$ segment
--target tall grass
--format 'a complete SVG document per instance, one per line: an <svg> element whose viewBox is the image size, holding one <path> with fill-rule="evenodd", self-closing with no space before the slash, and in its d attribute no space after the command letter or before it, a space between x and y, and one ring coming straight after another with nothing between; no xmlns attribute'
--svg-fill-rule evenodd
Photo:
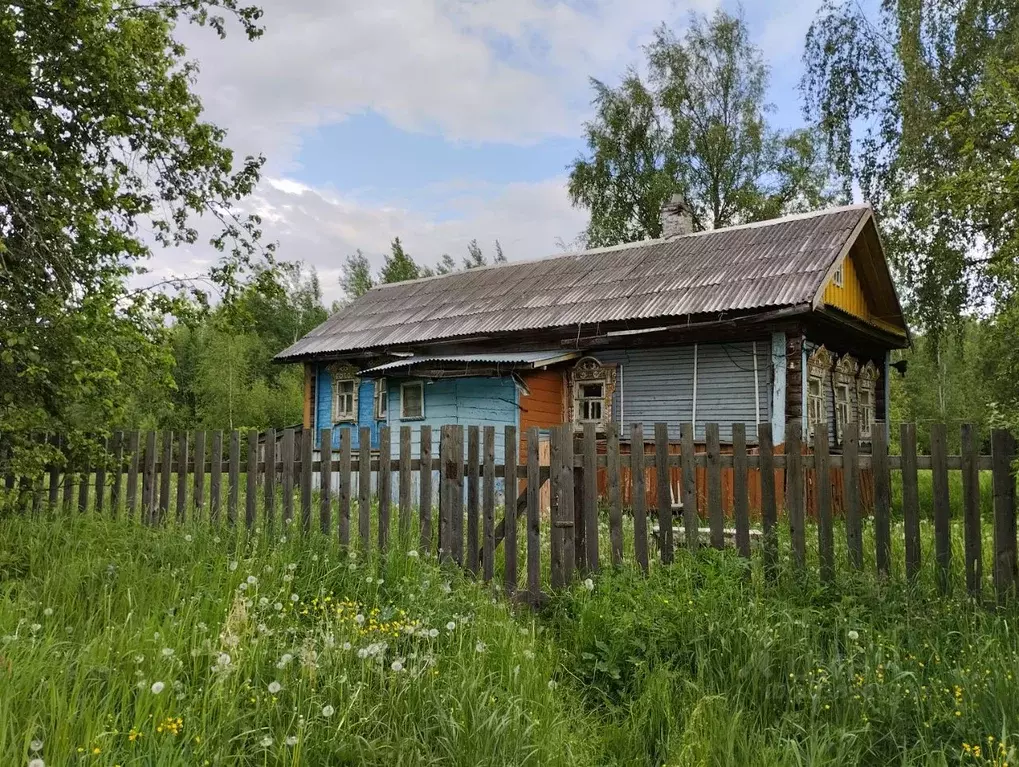
<svg viewBox="0 0 1019 767"><path fill-rule="evenodd" d="M290 525L272 536L190 524L154 529L86 514L50 521L25 517L0 519L0 764L93 765L457 765L1002 764L1014 761L1013 743L1019 736L1019 646L1012 612L995 613L963 599L938 598L929 566L913 585L896 573L886 582L841 567L838 583L823 587L814 576L785 569L777 585L765 584L760 569L728 552L677 552L677 563L642 574L629 567L607 571L558 595L539 613L516 606L495 588L474 583L394 540L386 557L344 552L317 532L303 537Z"/></svg>

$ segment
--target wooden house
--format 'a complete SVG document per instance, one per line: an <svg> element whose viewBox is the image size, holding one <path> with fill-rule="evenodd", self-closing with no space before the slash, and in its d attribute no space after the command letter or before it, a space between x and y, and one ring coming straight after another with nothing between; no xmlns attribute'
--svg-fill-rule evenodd
<svg viewBox="0 0 1019 767"><path fill-rule="evenodd" d="M816 422L827 419L836 451L845 422L857 421L865 442L875 422L887 419L889 350L906 346L910 340L871 208L863 204L693 234L689 212L681 199L673 198L663 212L664 238L529 261L519 261L374 288L277 356L278 361L305 365L305 427L331 428L337 445L340 430L351 429L355 448L364 427L376 449L380 425L411 426L416 434L421 424L495 425L500 439L505 425L542 428L565 422L617 423L625 443L633 423L668 422L670 437L678 444L680 423L692 422L699 442L709 421L720 423L722 443L731 438L730 423L746 422L749 443L756 441L756 423L770 422L780 443L788 420L803 420L805 439Z"/></svg>

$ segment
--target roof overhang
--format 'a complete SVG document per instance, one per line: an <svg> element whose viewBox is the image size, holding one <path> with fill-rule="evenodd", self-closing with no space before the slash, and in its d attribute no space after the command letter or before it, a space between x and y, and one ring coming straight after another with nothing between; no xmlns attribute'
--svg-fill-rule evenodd
<svg viewBox="0 0 1019 767"><path fill-rule="evenodd" d="M509 373L517 370L541 368L578 358L582 354L578 351L563 351L563 349L531 352L448 355L431 355L411 356L362 370L362 374L381 374L400 371L408 374L416 368L427 367L431 370L442 370L455 374L466 374L483 371L502 371Z"/></svg>

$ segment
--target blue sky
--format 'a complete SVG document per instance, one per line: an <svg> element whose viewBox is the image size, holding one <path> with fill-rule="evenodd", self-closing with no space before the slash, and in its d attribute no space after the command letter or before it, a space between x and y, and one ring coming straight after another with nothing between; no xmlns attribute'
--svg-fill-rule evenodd
<svg viewBox="0 0 1019 767"><path fill-rule="evenodd" d="M266 0L265 36L252 44L236 33L223 42L200 30L182 30L182 36L202 68L198 86L210 118L229 130L229 141L239 154L266 154L266 177L247 206L263 215L266 234L279 242L281 256L318 269L329 299L339 297L337 280L344 257L359 247L377 264L393 236L399 236L418 261L433 262L445 251L459 257L473 237L489 250L498 238L510 258L532 258L553 253L583 230L587 215L571 207L565 192L566 167L584 149L580 130L590 111L589 76L613 82L642 59L641 47L663 20L680 33L692 12L709 13L719 6L718 0L389 0ZM733 3L723 0L721 8L742 12L771 69L772 124L785 129L802 125L798 86L803 38L820 0L782 0ZM211 254L198 248L161 257L157 270L177 273L201 269Z"/></svg>

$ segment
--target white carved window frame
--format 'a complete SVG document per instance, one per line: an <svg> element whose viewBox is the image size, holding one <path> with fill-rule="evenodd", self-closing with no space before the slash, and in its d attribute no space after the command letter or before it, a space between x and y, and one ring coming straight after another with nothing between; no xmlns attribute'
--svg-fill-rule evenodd
<svg viewBox="0 0 1019 767"><path fill-rule="evenodd" d="M601 429L613 419L612 404L616 380L616 365L603 365L596 357L583 357L568 373L568 382L570 395L568 418L575 427L582 428L585 423L592 422ZM601 396L596 399L590 396L591 387L601 385ZM589 413L596 408L601 410L596 418L583 418L585 409Z"/></svg>
<svg viewBox="0 0 1019 767"><path fill-rule="evenodd" d="M844 354L836 363L834 373L835 409L837 440L840 444L843 440L845 424L857 421L857 374L859 370L859 365L856 359L850 355Z"/></svg>
<svg viewBox="0 0 1019 767"><path fill-rule="evenodd" d="M376 380L374 387L374 401L373 406L375 419L379 421L388 421L388 384L387 379L383 377Z"/></svg>
<svg viewBox="0 0 1019 767"><path fill-rule="evenodd" d="M358 392L360 384L360 380L356 373L356 368L348 364L337 364L330 366L331 378L331 410L333 423L356 423L358 419Z"/></svg>
<svg viewBox="0 0 1019 767"><path fill-rule="evenodd" d="M860 368L857 380L857 396L861 439L869 441L872 437L873 426L876 421L877 401L877 385L880 379L880 369L871 361L869 361Z"/></svg>
<svg viewBox="0 0 1019 767"><path fill-rule="evenodd" d="M831 374L834 358L823 344L810 354L807 361L807 404L808 436L812 439L817 423L828 423L827 393L831 380Z"/></svg>

